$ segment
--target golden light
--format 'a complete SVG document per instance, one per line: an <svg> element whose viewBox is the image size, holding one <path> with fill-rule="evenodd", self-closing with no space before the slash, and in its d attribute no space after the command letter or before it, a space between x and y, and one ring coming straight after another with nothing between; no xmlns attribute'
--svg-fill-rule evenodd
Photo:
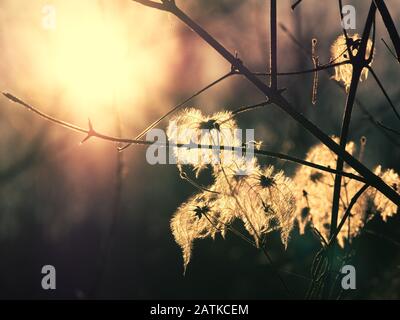
<svg viewBox="0 0 400 320"><path fill-rule="evenodd" d="M122 113L138 120L143 117L143 110L150 104L158 103L163 100L162 89L169 84L170 66L176 58L178 42L174 34L174 27L166 14L145 8L129 1L75 1L56 0L52 1L7 0L1 3L1 22L3 31L1 42L6 48L3 61L0 62L0 71L8 76L0 81L3 88L42 103L41 108L54 107L53 102L57 101L57 109L46 110L54 114L76 117L85 121L89 117L102 128L106 128L114 121L113 114L115 106ZM156 96L150 92L160 92Z"/></svg>

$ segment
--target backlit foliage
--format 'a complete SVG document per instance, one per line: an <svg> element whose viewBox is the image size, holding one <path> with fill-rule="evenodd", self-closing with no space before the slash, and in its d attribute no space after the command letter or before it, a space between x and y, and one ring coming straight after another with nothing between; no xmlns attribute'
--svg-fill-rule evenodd
<svg viewBox="0 0 400 320"><path fill-rule="evenodd" d="M328 241L330 229L334 180L334 175L330 173L317 170L306 166L301 166L295 174L294 180L296 195L298 202L296 214L301 234L305 232L305 226L309 224L316 228L323 237ZM387 198L373 188L369 188L361 196L352 208L350 217L339 233L338 238L338 242L343 248L346 240L351 241L351 239L357 236L367 221L372 217L374 213L380 213L385 222L387 218L397 212L397 207ZM364 183L343 176L340 196L338 221L341 220L353 197L362 187ZM310 149L305 160L333 168L335 167L337 158L326 146L319 144ZM399 180L399 176L392 170L388 170L383 172L380 166L374 172L391 186L397 187ZM354 142L349 142L345 149L354 156L356 156L356 148ZM356 174L354 170L345 165L344 171ZM333 139L338 143L338 137Z"/></svg>
<svg viewBox="0 0 400 320"><path fill-rule="evenodd" d="M340 35L334 42L331 48L331 61L335 63L343 62L349 60L349 56L347 48L346 39L344 35ZM335 75L331 78L344 84L348 91L351 81L353 68L351 64L344 64L335 67ZM361 38L358 34L354 34L353 36L349 36L350 43L350 47L354 56L357 56L358 48L360 44ZM365 57L367 59L371 53L372 47L372 41L368 39ZM360 81L366 80L368 76L368 68L363 68L360 78Z"/></svg>
<svg viewBox="0 0 400 320"><path fill-rule="evenodd" d="M211 116L204 116L200 110L192 108L186 109L170 121L167 131L168 138L171 143L188 145L188 147L182 148L174 148L174 154L177 160L178 165L189 164L193 166L196 171L196 175L208 165L223 162L230 162L234 155L232 150L220 150L218 146L225 147L241 147L241 140L236 137L237 126L230 112L219 112ZM215 146L215 149L199 149L193 145Z"/></svg>
<svg viewBox="0 0 400 320"><path fill-rule="evenodd" d="M190 198L187 202L183 204L179 207L171 221L171 229L176 241L182 249L185 270L190 260L194 240L209 237L215 238L216 232L222 232L223 236L225 233L225 225L220 223L220 212L217 203L217 198L214 193L204 192Z"/></svg>
<svg viewBox="0 0 400 320"><path fill-rule="evenodd" d="M299 168L294 177L294 183L296 187L296 194L298 201L297 212L296 216L299 223L300 232L304 234L305 226L310 222L321 234L327 241L329 238L331 213L332 209L332 198L335 175L327 172L322 172L313 168L303 166ZM346 238L350 235L351 238L357 235L359 231L365 223L368 203L364 193L354 206L352 210L352 216L347 224L341 230L338 236L338 242L342 247ZM306 157L307 161L335 168L337 157L326 146L319 144L310 149ZM363 185L361 182L347 178L342 178L341 196L339 206L339 222L342 217L353 196ZM346 145L346 150L353 155L355 154L355 144L351 142ZM353 173L356 173L347 166L343 170ZM337 137L334 141L338 142Z"/></svg>
<svg viewBox="0 0 400 320"><path fill-rule="evenodd" d="M231 151L222 151L222 156L215 162L211 162L212 155L208 149L200 155L191 150L176 147L176 153L187 161L178 163L179 168L185 164L191 165L198 171L205 168L208 164L212 163L214 184L206 190L192 197L186 203L179 207L171 221L171 228L176 241L182 249L185 270L190 260L194 240L209 237L214 238L217 233L221 233L223 237L235 219L241 220L247 232L252 236L257 247L261 246L265 235L270 232L276 230L280 233L282 242L286 248L295 219L295 198L292 191L293 187L291 180L281 171L276 172L272 166L262 168L255 157L240 156ZM174 142L187 144L191 141L201 144L215 144L214 140L220 137L221 145L235 145L240 146L241 142L233 135L233 130L237 128L231 114L227 112L221 112L209 117L204 116L198 111L194 109L187 109L179 116L172 120L168 128L169 140ZM188 136L186 128L192 130ZM209 132L201 132L205 127ZM228 157L230 161L223 161Z"/></svg>
<svg viewBox="0 0 400 320"><path fill-rule="evenodd" d="M176 241L182 249L185 270L191 258L194 240L209 237L215 238L218 232L224 237L234 220L241 221L257 247L264 245L264 236L275 229L280 233L282 242L287 247L290 233L297 217L300 233L304 234L307 223L317 230L329 242L334 174L307 166L301 166L294 175L293 181L281 171L276 171L273 166L261 167L255 157L246 157L228 150L200 149L193 147L176 147L174 151L178 158L178 167L182 170L183 165L189 165L195 168L197 174L210 164L213 172L214 184L191 198L179 207L171 221L171 228ZM235 134L237 127L231 112L220 112L210 116L205 116L198 110L192 108L185 110L171 121L168 127L168 140L177 144L197 144L217 146L241 146L241 142ZM344 247L346 241L350 241L359 234L365 224L375 213L379 213L385 221L397 211L397 207L388 199L373 188L368 188L352 207L350 216L340 231L337 238L340 246ZM340 222L353 197L363 186L362 182L343 176L341 188L338 221ZM332 168L336 166L337 156L322 143L311 148L306 157L306 161ZM396 190L400 182L399 177L393 170L382 171L380 166L375 169L375 173ZM345 148L352 156L357 156L355 143L349 142ZM346 164L343 170L349 173L358 174ZM338 138L332 137L338 143Z"/></svg>
<svg viewBox="0 0 400 320"><path fill-rule="evenodd" d="M371 193L371 197L377 210L379 211L384 221L387 221L388 217L392 216L398 212L398 208L393 202L388 199L382 194L375 189ZM400 179L399 175L395 171L391 169L384 171L383 172L381 166L378 166L375 170L375 174L379 176L387 185L391 186L394 190L399 191Z"/></svg>

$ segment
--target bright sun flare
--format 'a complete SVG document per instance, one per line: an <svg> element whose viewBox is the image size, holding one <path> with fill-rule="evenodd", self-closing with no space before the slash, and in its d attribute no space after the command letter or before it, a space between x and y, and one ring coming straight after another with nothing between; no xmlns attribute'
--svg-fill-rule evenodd
<svg viewBox="0 0 400 320"><path fill-rule="evenodd" d="M6 87L15 88L19 91L49 105L49 97L58 93L60 101L56 101L61 110L51 110L51 112L73 113L80 118L92 117L105 128L113 110L113 105L117 104L120 111L140 118L146 105L156 102L155 97L147 94L151 91L159 89L168 84L169 70L169 63L174 63L174 58L178 44L174 36L174 30L166 16L156 14L129 2L109 1L67 1L55 0L50 2L22 0L6 0L0 5L8 10L3 11L3 30L6 30L1 41L6 42L5 61L0 62L0 69L5 69L11 80L6 82ZM52 30L43 27L43 20L48 18L49 11L42 8L49 5L54 8L55 26Z"/></svg>

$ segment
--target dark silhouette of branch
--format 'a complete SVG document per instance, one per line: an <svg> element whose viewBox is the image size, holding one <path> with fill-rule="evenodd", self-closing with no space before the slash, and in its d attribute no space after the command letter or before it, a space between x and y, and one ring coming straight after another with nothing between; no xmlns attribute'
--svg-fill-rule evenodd
<svg viewBox="0 0 400 320"><path fill-rule="evenodd" d="M203 88L196 92L194 94L187 98L183 101L179 103L162 116L152 123L147 127L139 134L134 138L137 139L141 139L148 131L152 129L156 126L162 121L166 118L171 115L182 107L187 103L193 99L217 84L231 76L237 74L236 72L232 71L231 71L217 79ZM118 149L122 151L131 145L129 144L128 144Z"/></svg>
<svg viewBox="0 0 400 320"><path fill-rule="evenodd" d="M352 114L352 112L361 75L363 69L368 63L365 58L365 54L376 11L376 7L372 2L369 10L360 44L356 55L351 57L353 70L349 91L346 102L340 136L340 146L343 148L347 147L348 137ZM336 240L334 236L337 232L337 225L340 201L340 197L342 186L342 177L336 174L334 182L331 217L330 230L330 239ZM334 256L334 247L329 250L327 254L329 267L328 272L325 276L325 284L323 290L323 295L326 299L329 294L332 282L331 276L329 273L332 269L332 264ZM342 171L344 166L344 159L338 156L336 163L336 170ZM352 51L347 42L349 54ZM339 0L340 6L341 8L341 0Z"/></svg>
<svg viewBox="0 0 400 320"><path fill-rule="evenodd" d="M386 90L382 84L380 80L374 70L371 66L368 66L369 71L370 71L378 85L385 97L389 104L396 116L399 121L400 119L400 115L397 110L389 96Z"/></svg>
<svg viewBox="0 0 400 320"><path fill-rule="evenodd" d="M232 70L231 71L220 77L196 92L189 97L184 100L173 107L166 113L152 123L147 127L139 134L134 139L141 139L147 132L155 127L165 119L170 116L186 104L193 99L224 80L232 76L237 75L241 75L239 71ZM319 66L316 68L304 70L287 72L277 73L277 76L285 76L298 75L317 72L328 69L338 66L350 63L350 61L343 61L343 62ZM270 76L272 73L267 73L255 72L254 74L258 76ZM119 148L120 152L124 150L130 146L130 144L128 144Z"/></svg>
<svg viewBox="0 0 400 320"><path fill-rule="evenodd" d="M375 119L373 115L369 112L362 102L358 99L356 99L356 104L367 118L388 140L390 142L397 147L399 147L400 149L400 143L394 139L391 135L389 135L386 128L381 126L380 122L376 120Z"/></svg>
<svg viewBox="0 0 400 320"><path fill-rule="evenodd" d="M400 136L400 131L394 129L387 126L382 123L383 122L378 121L377 123L378 125L386 130L391 132L395 134Z"/></svg>
<svg viewBox="0 0 400 320"><path fill-rule="evenodd" d="M384 1L385 0L373 0L381 15L384 23L394 46L397 55L397 59L400 63L400 38L399 34L396 29L395 25L387 7Z"/></svg>
<svg viewBox="0 0 400 320"><path fill-rule="evenodd" d="M346 60L348 61L344 61L335 63L330 63L323 65L319 65L316 67L309 69L302 70L298 71L283 72L279 72L278 71L277 76L285 76L300 75L322 71L334 68L335 67L351 63L350 60ZM252 74L259 76L270 76L271 74L272 73L259 72L255 72Z"/></svg>
<svg viewBox="0 0 400 320"><path fill-rule="evenodd" d="M272 90L278 90L277 65L277 58L278 60L277 53L277 0L270 0L270 73L271 71L270 86Z"/></svg>
<svg viewBox="0 0 400 320"><path fill-rule="evenodd" d="M300 113L283 97L281 92L272 89L260 80L246 67L244 63L232 54L205 30L201 26L195 22L173 3L167 1L163 3L168 3L168 12L174 15L191 29L206 42L212 47L225 59L242 74L259 90L268 97L270 101L288 114L321 142L346 162L350 166L366 179L369 183L397 205L400 205L400 195L393 189L384 182L381 178L377 176L340 146L336 143L317 126L307 119L304 115Z"/></svg>
<svg viewBox="0 0 400 320"><path fill-rule="evenodd" d="M356 97L355 101L357 105L361 111L366 117L388 140L390 142L395 146L400 148L400 143L395 140L392 136L388 134L384 127L382 127L379 123L374 117L368 110L359 98ZM286 27L284 24L280 24L280 26L292 42L295 43L307 59L307 56L312 53L306 49L295 37ZM334 81L333 83L339 87L343 90L345 90L345 86L340 82ZM329 74L328 68L324 70Z"/></svg>
<svg viewBox="0 0 400 320"><path fill-rule="evenodd" d="M301 49L302 52L304 56L308 59L311 55L312 54L310 50L306 49L303 45L288 29L283 23L279 23L279 25L282 30L289 37L292 42L296 44L299 49Z"/></svg>
<svg viewBox="0 0 400 320"><path fill-rule="evenodd" d="M71 130L86 134L84 141L91 137L113 142L122 143L126 143L138 145L157 145L161 147L170 148L176 147L181 148L187 148L188 146L184 144L180 144L155 142L145 140L116 137L100 133L96 131L89 120L89 129L88 129L60 120L42 112L33 106L25 102L9 93L2 93L10 100L26 108L41 117L51 122ZM318 170L324 171L340 175L362 182L366 183L366 179L354 174L346 172L339 172L334 169L300 159L285 154L263 150L259 150L255 149L254 154L261 156L271 157L296 163L314 168ZM248 148L244 147L220 146L220 150L231 150L235 152L246 152ZM206 149L212 149L216 146L208 145L189 145L193 148Z"/></svg>
<svg viewBox="0 0 400 320"><path fill-rule="evenodd" d="M298 0L293 4L291 5L291 9L294 10L302 1L303 0Z"/></svg>
<svg viewBox="0 0 400 320"><path fill-rule="evenodd" d="M356 56L354 57L353 72L349 92L346 103L340 136L340 147L345 148L348 141L348 136L352 113L358 86L361 74L365 61L365 53L376 10L375 6L372 2L368 15L359 49ZM334 185L334 191L332 207L330 236L331 238L336 231L341 187L341 177L336 175ZM336 167L337 171L342 171L344 164L344 160L338 156Z"/></svg>
<svg viewBox="0 0 400 320"><path fill-rule="evenodd" d="M384 44L386 48L387 48L389 52L393 57L393 58L397 60L397 58L395 54L391 48L389 46L386 41L382 38L381 39L381 40Z"/></svg>
<svg viewBox="0 0 400 320"><path fill-rule="evenodd" d="M331 237L329 241L328 246L331 246L335 241L342 228L346 221L349 217L351 213L351 211L353 207L356 203L360 196L368 189L369 185L365 184L358 191L352 198L339 224L336 229L334 234Z"/></svg>

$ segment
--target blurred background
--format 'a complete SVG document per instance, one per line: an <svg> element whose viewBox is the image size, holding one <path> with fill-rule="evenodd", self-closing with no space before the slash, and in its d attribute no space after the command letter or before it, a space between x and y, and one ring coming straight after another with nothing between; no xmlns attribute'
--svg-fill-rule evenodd
<svg viewBox="0 0 400 320"><path fill-rule="evenodd" d="M115 144L94 139L80 145L84 136L54 125L3 98L0 102L0 298L81 299L89 298L132 299L248 298L257 299L285 298L285 292L268 263L261 253L234 236L196 242L193 258L184 277L181 253L170 232L169 221L178 206L197 190L181 179L174 165L148 165L144 147L134 146L118 154ZM147 8L127 0L1 0L0 5L0 90L10 92L53 116L86 127L89 117L97 131L132 138L177 103L230 70L231 66L172 15ZM269 33L269 0L178 0L177 4L231 51L236 52L251 70L263 72L268 71ZM278 28L279 72L313 68L310 54L312 37L318 39L318 53L321 63L329 62L331 45L341 31L337 1L305 0L292 12L290 0L280 0L278 20L285 28ZM353 243L357 250L351 262L357 269L357 290L345 294L345 298L400 298L400 217L393 217L386 224L378 217L369 222L364 231ZM350 138L357 143L363 135L368 138L364 161L370 169L379 164L400 171L400 138L377 127L373 121L380 121L393 128L399 128L391 109L373 79L369 77L358 90L359 103L354 110ZM339 135L346 93L326 73L321 72L316 106L311 104L312 74L280 78L280 87L287 88L285 95L295 106L329 135ZM263 148L303 158L309 148L318 142L279 109L272 106L239 116L238 121L241 128L255 128L256 139L264 141ZM301 237L296 226L286 251L280 242L278 233L268 236L268 250L289 286L297 297L303 297L308 286L312 260L319 248L319 243L309 230ZM264 97L244 79L235 75L188 103L209 113L261 102ZM390 40L378 15L376 55L373 66L395 104L399 105L398 65L380 39ZM41 288L41 267L48 264L54 265L57 273L57 289L46 291ZM347 1L357 9L357 32L361 33L369 6L369 0ZM260 163L276 165L292 176L296 165L263 157ZM400 16L400 6L397 0L386 0L393 18L398 23ZM305 49L300 49L288 35L288 30ZM211 180L205 172L200 178L205 185Z"/></svg>

